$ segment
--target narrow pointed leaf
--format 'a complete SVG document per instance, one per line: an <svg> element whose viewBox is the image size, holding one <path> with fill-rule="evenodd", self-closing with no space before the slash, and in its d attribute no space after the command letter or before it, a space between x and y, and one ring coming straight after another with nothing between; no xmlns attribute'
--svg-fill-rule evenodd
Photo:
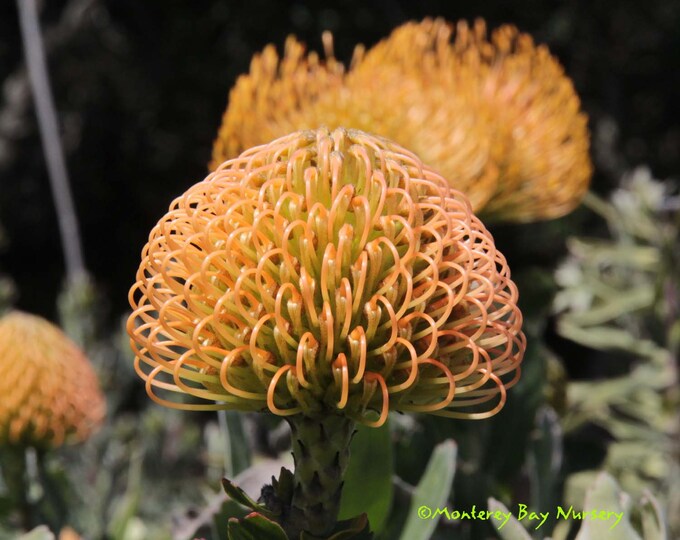
<svg viewBox="0 0 680 540"><path fill-rule="evenodd" d="M510 516L507 522L503 524L496 525L497 533L502 540L531 540L531 536L529 534L515 516L510 513L506 506L499 501L493 498L488 498L488 510L492 512L500 512L503 514L510 514ZM491 523L496 523L492 521Z"/></svg>
<svg viewBox="0 0 680 540"><path fill-rule="evenodd" d="M610 512L615 512L621 516L618 523L614 523L614 520L584 520L575 540L641 540L640 536L633 528L629 520L630 510L629 497L623 493L614 479L608 474L603 472L597 475L595 480L586 493L584 511L597 513L603 510Z"/></svg>
<svg viewBox="0 0 680 540"><path fill-rule="evenodd" d="M667 540L663 515L659 502L649 491L645 490L644 496L642 502L641 516L642 520L643 535L645 540Z"/></svg>
<svg viewBox="0 0 680 540"><path fill-rule="evenodd" d="M228 527L228 536L229 540L289 540L281 526L258 513L254 512L240 520L233 518L229 520Z"/></svg>
<svg viewBox="0 0 680 540"><path fill-rule="evenodd" d="M439 517L436 510L446 506L455 472L457 448L456 443L451 439L438 445L435 449L421 480L418 485L414 494L406 523L400 538L402 540L429 540L437 525Z"/></svg>
<svg viewBox="0 0 680 540"><path fill-rule="evenodd" d="M230 498L242 505L268 517L275 517L273 513L249 497L246 493L227 478L223 478L222 484L225 491Z"/></svg>

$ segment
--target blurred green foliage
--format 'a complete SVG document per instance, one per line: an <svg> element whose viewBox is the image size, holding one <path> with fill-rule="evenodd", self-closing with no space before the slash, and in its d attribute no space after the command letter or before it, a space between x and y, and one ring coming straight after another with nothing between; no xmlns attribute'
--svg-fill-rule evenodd
<svg viewBox="0 0 680 540"><path fill-rule="evenodd" d="M631 496L621 491L616 481L608 473L600 473L589 483L585 497L585 501L581 500L576 506L577 511L591 516L603 511L619 514L608 519L584 517L579 526L577 517L572 524L563 520L551 535L551 540L566 540L571 528L578 529L575 540L643 540L663 540L667 538L663 516L658 501L648 493L633 510ZM502 540L531 540L532 537L516 517L512 516L507 524L499 528L498 534ZM489 499L489 508L493 510L508 513L508 509L499 501ZM641 536L631 522L631 516L637 519L640 523ZM571 511L567 508L563 508L564 514Z"/></svg>

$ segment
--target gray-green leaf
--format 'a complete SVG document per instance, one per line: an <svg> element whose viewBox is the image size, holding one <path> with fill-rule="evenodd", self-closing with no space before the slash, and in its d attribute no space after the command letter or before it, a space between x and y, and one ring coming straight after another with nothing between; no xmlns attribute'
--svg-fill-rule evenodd
<svg viewBox="0 0 680 540"><path fill-rule="evenodd" d="M429 540L438 523L438 509L446 505L452 485L456 465L457 445L452 439L440 444L436 447L425 471L415 491L405 526L401 536L401 540Z"/></svg>
<svg viewBox="0 0 680 540"><path fill-rule="evenodd" d="M510 514L509 520L497 531L502 540L531 540L531 537L515 516L511 514L507 507L497 500L493 498L488 498L488 510L491 512L500 512L504 514Z"/></svg>
<svg viewBox="0 0 680 540"><path fill-rule="evenodd" d="M42 525L35 528L21 536L16 540L55 540L55 535L49 530L47 526Z"/></svg>
<svg viewBox="0 0 680 540"><path fill-rule="evenodd" d="M584 512L594 516L601 512L615 512L621 516L617 524L610 519L585 518L577 536L575 540L641 540L640 536L633 528L630 522L630 501L627 495L623 493L614 479L607 472L601 472L597 477L586 493L584 508Z"/></svg>

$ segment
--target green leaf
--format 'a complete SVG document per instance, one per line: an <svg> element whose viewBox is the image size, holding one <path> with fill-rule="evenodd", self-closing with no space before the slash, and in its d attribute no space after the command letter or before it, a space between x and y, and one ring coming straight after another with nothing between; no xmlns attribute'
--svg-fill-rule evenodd
<svg viewBox="0 0 680 540"><path fill-rule="evenodd" d="M566 315L558 320L557 329L559 334L565 338L585 346L601 350L620 350L650 358L655 358L665 354L665 351L651 340L641 339L626 330L609 326L599 326L583 328L572 322Z"/></svg>
<svg viewBox="0 0 680 540"><path fill-rule="evenodd" d="M250 452L243 425L242 414L235 411L219 410L218 415L220 430L223 438L224 450L226 454L227 467L225 469L227 475L236 475L248 468L250 464Z"/></svg>
<svg viewBox="0 0 680 540"><path fill-rule="evenodd" d="M359 425L351 445L351 455L348 468L345 475L339 515L339 519L348 519L363 513L367 514L372 530L377 533L384 529L392 505L393 491L392 479L393 475L393 462L391 432L387 422L379 428L372 428Z"/></svg>
<svg viewBox="0 0 680 540"><path fill-rule="evenodd" d="M229 540L289 540L281 526L258 513L254 512L242 519L231 518L228 523L228 536Z"/></svg>
<svg viewBox="0 0 680 540"><path fill-rule="evenodd" d="M404 540L429 540L438 523L436 510L445 506L450 492L455 471L457 448L456 443L451 439L436 446L424 474L415 491L405 526L400 538Z"/></svg>
<svg viewBox="0 0 680 540"><path fill-rule="evenodd" d="M370 530L369 521L365 513L350 519L338 522L329 536L324 538L324 540L373 540L373 535ZM300 540L320 540L319 538L303 531L300 536Z"/></svg>
<svg viewBox="0 0 680 540"><path fill-rule="evenodd" d="M336 528L341 530L328 538L328 540L372 540L374 536L369 525L369 520L366 514L362 514L352 519L340 522Z"/></svg>
<svg viewBox="0 0 680 540"><path fill-rule="evenodd" d="M613 242L609 240L585 238L581 237L572 237L567 240L569 251L589 266L596 267L607 265L615 265L642 271L656 271L660 262L660 254L657 247L637 244L633 245Z"/></svg>
<svg viewBox="0 0 680 540"><path fill-rule="evenodd" d="M500 512L504 514L510 514L509 520L504 524L497 527L498 534L502 540L531 540L531 536L529 534L515 516L511 514L507 507L497 500L493 498L488 498L488 510L491 512Z"/></svg>
<svg viewBox="0 0 680 540"><path fill-rule="evenodd" d="M393 483L395 492L390 516L384 530L378 535L376 535L376 540L391 540L398 539L403 531L410 512L410 506L412 495L414 488L409 484L397 477L394 478Z"/></svg>
<svg viewBox="0 0 680 540"><path fill-rule="evenodd" d="M641 502L642 506L641 515L643 534L645 540L667 540L662 510L658 501L648 490L645 490L643 498Z"/></svg>
<svg viewBox="0 0 680 540"><path fill-rule="evenodd" d="M55 535L49 530L47 526L43 525L37 527L29 532L17 538L17 540L55 540Z"/></svg>
<svg viewBox="0 0 680 540"><path fill-rule="evenodd" d="M209 501L207 506L208 512L212 512L212 521L213 537L217 539L224 539L228 538L228 523L231 518L242 519L250 512L245 511L243 506L236 502L228 498L224 498L223 502L218 506L214 505L216 501ZM181 529L175 529L173 532L174 537L182 539L197 538L198 531L203 524L203 519L197 519ZM218 494L219 498L223 495Z"/></svg>
<svg viewBox="0 0 680 540"><path fill-rule="evenodd" d="M655 296L654 283L637 285L635 288L624 291L619 290L613 291L611 295L598 305L592 307L586 311L582 312L573 312L568 315L572 322L580 326L587 326L602 325L616 319L617 317L650 307L653 304Z"/></svg>
<svg viewBox="0 0 680 540"><path fill-rule="evenodd" d="M535 510L542 512L554 510L557 492L558 478L562 463L562 434L558 416L550 406L545 406L538 410L535 421L535 426L530 443L529 450L528 473L531 482L532 506Z"/></svg>
<svg viewBox="0 0 680 540"><path fill-rule="evenodd" d="M275 514L258 503L251 498L241 489L233 483L228 478L223 478L222 483L224 489L228 496L233 500L244 506L270 518L276 517Z"/></svg>
<svg viewBox="0 0 680 540"><path fill-rule="evenodd" d="M629 520L630 510L630 498L623 493L616 482L608 473L602 472L597 477L586 493L584 508L584 512L593 512L595 516L602 512L616 512L617 516L614 516L610 519L585 519L575 540L641 540L640 536L633 528ZM612 522L615 518L620 516L618 523Z"/></svg>
<svg viewBox="0 0 680 540"><path fill-rule="evenodd" d="M107 526L107 532L110 538L114 540L124 540L127 536L128 528L138 510L142 492L142 476L143 454L141 451L135 451L130 460L128 478L126 490L123 495L116 499L111 519Z"/></svg>

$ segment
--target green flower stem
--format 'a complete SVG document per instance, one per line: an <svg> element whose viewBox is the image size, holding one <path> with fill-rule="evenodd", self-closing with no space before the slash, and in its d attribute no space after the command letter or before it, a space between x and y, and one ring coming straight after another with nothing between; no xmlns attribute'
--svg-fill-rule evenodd
<svg viewBox="0 0 680 540"><path fill-rule="evenodd" d="M287 419L292 429L292 446L295 465L294 478L294 489L289 520L284 525L290 538L297 538L302 530L317 536L326 535L332 530L337 520L344 475L349 461L351 440L354 432L354 422L343 416L330 414L323 417L311 418L300 415L291 416Z"/></svg>
<svg viewBox="0 0 680 540"><path fill-rule="evenodd" d="M16 511L20 519L20 526L27 530L31 529L33 525L33 509L28 497L28 484L26 472L26 460L25 449L21 447L11 446L6 446L0 449L0 466L5 484L8 490L12 506Z"/></svg>

